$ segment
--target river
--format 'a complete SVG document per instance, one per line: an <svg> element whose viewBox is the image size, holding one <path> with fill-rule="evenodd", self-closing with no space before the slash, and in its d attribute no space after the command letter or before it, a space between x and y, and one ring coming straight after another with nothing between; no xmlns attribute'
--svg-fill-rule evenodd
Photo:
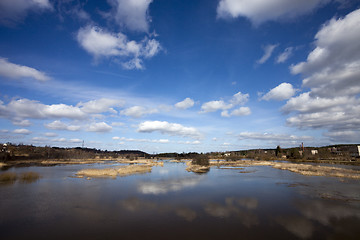
<svg viewBox="0 0 360 240"><path fill-rule="evenodd" d="M209 172L202 174L185 171L185 163L177 163L165 161L163 167L155 165L150 173L115 178L76 178L76 172L85 168L106 168L119 166L119 164L102 164L64 165L49 167L33 167L11 168L5 171L18 174L31 171L39 174L41 178L36 181L27 183L19 181L0 185L0 239L168 239L357 239L360 235L360 180L329 177L305 176L285 170L275 169L269 166L253 166L242 168L222 168L212 167Z"/></svg>

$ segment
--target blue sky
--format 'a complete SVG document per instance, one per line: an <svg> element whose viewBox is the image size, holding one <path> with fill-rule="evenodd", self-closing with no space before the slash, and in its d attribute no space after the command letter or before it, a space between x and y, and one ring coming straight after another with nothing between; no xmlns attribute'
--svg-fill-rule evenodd
<svg viewBox="0 0 360 240"><path fill-rule="evenodd" d="M360 1L354 0L205 0L190 1L176 0L118 0L96 1L64 0L0 0L0 142L71 147L81 146L83 141L86 147L114 150L125 149L137 149L149 152L208 152L257 148L294 147L303 142L307 147L339 143L358 143L360 139Z"/></svg>

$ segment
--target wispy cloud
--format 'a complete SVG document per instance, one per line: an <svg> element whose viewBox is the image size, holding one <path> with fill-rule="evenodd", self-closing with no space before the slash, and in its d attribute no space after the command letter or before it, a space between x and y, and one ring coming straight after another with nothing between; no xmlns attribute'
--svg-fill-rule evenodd
<svg viewBox="0 0 360 240"><path fill-rule="evenodd" d="M264 55L258 60L257 61L258 64L262 64L266 62L271 56L273 52L278 45L279 44L272 44L274 45L268 44L270 45L267 45L263 47L264 53Z"/></svg>
<svg viewBox="0 0 360 240"><path fill-rule="evenodd" d="M265 133L253 132L243 132L239 134L238 133L238 138L242 140L250 140L248 139L255 140L260 140L265 141L263 140L270 141L298 141L313 140L313 137L309 136L300 136L284 134Z"/></svg>
<svg viewBox="0 0 360 240"><path fill-rule="evenodd" d="M283 63L288 60L288 58L292 55L294 47L293 49L293 47L289 47L287 48L280 54L278 56L276 60L276 63Z"/></svg>
<svg viewBox="0 0 360 240"><path fill-rule="evenodd" d="M28 78L32 78L39 81L46 81L50 79L50 77L45 73L38 70L37 69L26 66L15 64L8 61L8 59L2 58L0 58L0 75L7 78L15 79Z"/></svg>
<svg viewBox="0 0 360 240"><path fill-rule="evenodd" d="M0 24L2 24L8 26L14 26L22 21L27 15L29 11L36 12L41 12L46 10L51 11L53 8L49 0L1 0L0 3Z"/></svg>

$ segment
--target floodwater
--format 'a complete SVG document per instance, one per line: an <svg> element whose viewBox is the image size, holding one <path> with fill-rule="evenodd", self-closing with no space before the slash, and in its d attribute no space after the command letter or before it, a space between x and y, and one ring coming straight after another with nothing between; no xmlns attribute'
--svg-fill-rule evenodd
<svg viewBox="0 0 360 240"><path fill-rule="evenodd" d="M124 177L110 178L75 178L76 171L86 168L107 168L113 166L106 164L76 165L66 165L50 167L35 167L11 168L6 171L19 173L31 171L42 175L39 180L29 183L18 182L0 185L0 239L168 239L325 239L360 239L360 180L308 176L304 176L284 170L274 169L268 166L256 166L241 168L220 168L212 167L208 173L200 174L185 171L185 164L165 161L164 167L154 166L151 173Z"/></svg>

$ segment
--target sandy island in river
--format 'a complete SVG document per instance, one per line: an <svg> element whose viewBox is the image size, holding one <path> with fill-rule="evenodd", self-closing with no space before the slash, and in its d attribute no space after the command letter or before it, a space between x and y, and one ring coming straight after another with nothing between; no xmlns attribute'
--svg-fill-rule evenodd
<svg viewBox="0 0 360 240"><path fill-rule="evenodd" d="M132 165L109 168L101 169L84 169L77 172L76 175L79 177L96 177L94 178L103 177L110 177L115 178L118 176L127 176L137 174L142 174L151 172L153 166L163 166L163 162L156 162L148 160L133 160L135 161L131 161L131 163L142 163L138 165ZM125 163L127 162L123 162L121 163Z"/></svg>

